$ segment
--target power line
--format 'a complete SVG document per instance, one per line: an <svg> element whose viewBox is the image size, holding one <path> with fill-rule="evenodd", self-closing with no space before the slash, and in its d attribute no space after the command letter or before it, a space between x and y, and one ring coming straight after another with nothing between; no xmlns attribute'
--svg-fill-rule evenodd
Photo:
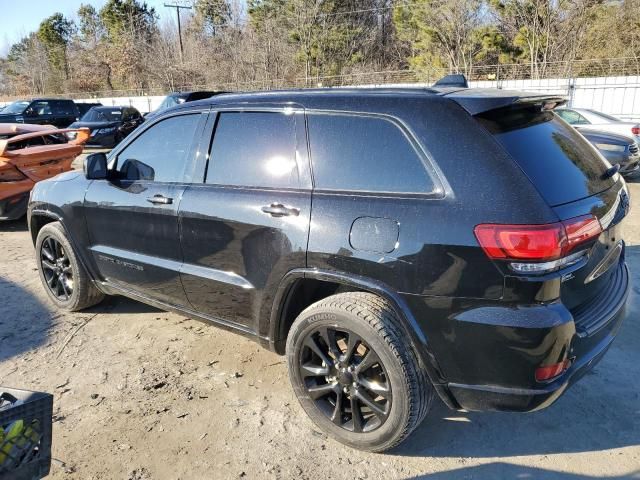
<svg viewBox="0 0 640 480"><path fill-rule="evenodd" d="M181 31L181 23L180 10L183 9L190 10L194 7L177 3L179 2L175 2L170 4L165 3L163 7L170 8L176 8L177 19L178 31L180 51L180 56L181 62L183 59L183 45Z"/></svg>

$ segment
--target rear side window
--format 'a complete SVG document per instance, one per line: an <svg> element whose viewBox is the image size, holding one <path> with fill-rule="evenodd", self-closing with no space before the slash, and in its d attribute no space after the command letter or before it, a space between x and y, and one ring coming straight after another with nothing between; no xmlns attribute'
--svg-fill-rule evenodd
<svg viewBox="0 0 640 480"><path fill-rule="evenodd" d="M300 185L296 160L296 136L295 115L276 112L224 112L219 114L212 143L206 183L223 185L238 186L284 188L296 188Z"/></svg>
<svg viewBox="0 0 640 480"><path fill-rule="evenodd" d="M434 185L419 155L406 135L395 123L379 117L339 114L309 114L308 119L309 137L315 187L321 189L344 191L411 193L427 193L433 191Z"/></svg>
<svg viewBox="0 0 640 480"><path fill-rule="evenodd" d="M77 115L76 111L76 107L72 101L52 101L51 104L52 113L55 115L71 116L75 116Z"/></svg>
<svg viewBox="0 0 640 480"><path fill-rule="evenodd" d="M549 205L554 206L578 200L601 192L612 186L614 182L613 178L602 179L608 167L598 153L582 135L562 121L552 112L540 110L539 106L499 109L482 114L476 117L509 153L528 177Z"/></svg>

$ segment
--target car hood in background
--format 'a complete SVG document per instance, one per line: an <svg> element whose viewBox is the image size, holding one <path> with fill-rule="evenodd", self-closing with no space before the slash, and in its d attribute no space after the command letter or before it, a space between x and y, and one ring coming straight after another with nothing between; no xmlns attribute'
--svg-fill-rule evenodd
<svg viewBox="0 0 640 480"><path fill-rule="evenodd" d="M21 114L4 114L0 112L0 122L15 122L16 117L21 116L23 115Z"/></svg>

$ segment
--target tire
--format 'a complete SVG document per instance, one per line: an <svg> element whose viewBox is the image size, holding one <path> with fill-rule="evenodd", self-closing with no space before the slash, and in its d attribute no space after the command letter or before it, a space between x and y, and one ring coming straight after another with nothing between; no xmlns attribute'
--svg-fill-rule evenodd
<svg viewBox="0 0 640 480"><path fill-rule="evenodd" d="M36 256L39 275L46 292L51 300L58 308L69 311L79 311L99 303L104 299L105 295L97 289L87 273L84 267L78 259L67 237L65 230L59 222L46 224L39 232L36 241Z"/></svg>
<svg viewBox="0 0 640 480"><path fill-rule="evenodd" d="M406 341L397 315L389 302L375 295L364 292L346 292L323 299L305 309L294 322L288 335L286 348L290 379L295 393L303 409L318 427L339 442L360 450L379 452L391 449L401 443L423 420L430 408L434 394L434 390L414 351ZM349 350L355 348L354 353L349 357Z"/></svg>

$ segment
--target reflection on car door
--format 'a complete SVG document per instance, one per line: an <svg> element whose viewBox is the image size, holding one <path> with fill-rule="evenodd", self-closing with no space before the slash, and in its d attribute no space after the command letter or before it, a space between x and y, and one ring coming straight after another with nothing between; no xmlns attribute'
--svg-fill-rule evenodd
<svg viewBox="0 0 640 480"><path fill-rule="evenodd" d="M196 145L208 114L192 112L172 116L155 123L138 135L123 148L117 150L110 159L113 178L94 181L87 190L84 209L90 238L90 250L102 278L113 285L137 291L150 298L178 306L188 305L179 277L179 272L182 261L177 214L178 204L186 185L191 179L197 155Z"/></svg>
<svg viewBox="0 0 640 480"><path fill-rule="evenodd" d="M311 186L307 155L303 112L276 109L271 111L221 111L217 116L204 183L190 185L185 191L179 210L184 258L182 281L189 300L196 310L221 322L239 329L259 333L255 321L269 309L273 299L264 296L269 292L274 292L283 276L291 269L305 266L311 203Z"/></svg>

